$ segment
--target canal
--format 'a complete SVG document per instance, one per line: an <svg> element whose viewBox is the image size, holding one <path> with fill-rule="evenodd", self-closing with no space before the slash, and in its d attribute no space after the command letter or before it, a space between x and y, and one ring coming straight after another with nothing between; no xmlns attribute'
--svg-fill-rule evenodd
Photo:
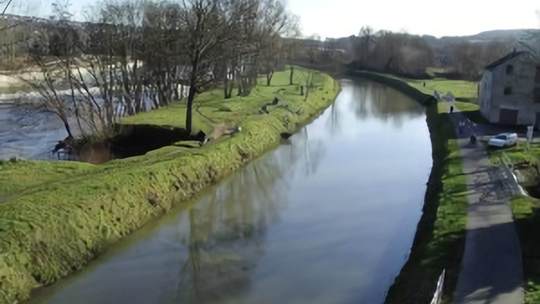
<svg viewBox="0 0 540 304"><path fill-rule="evenodd" d="M389 288L407 259L422 210L427 181L432 167L431 146L424 108L414 101L391 88L373 82L343 80L342 91L333 105L314 121L282 144L192 200L116 244L81 271L49 287L34 292L31 303L316 303L382 303Z"/></svg>

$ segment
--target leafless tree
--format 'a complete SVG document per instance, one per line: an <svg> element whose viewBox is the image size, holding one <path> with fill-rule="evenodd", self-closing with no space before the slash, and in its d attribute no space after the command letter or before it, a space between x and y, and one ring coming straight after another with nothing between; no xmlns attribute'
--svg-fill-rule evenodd
<svg viewBox="0 0 540 304"><path fill-rule="evenodd" d="M511 50L509 44L494 41L487 44L480 44L468 42L463 42L456 45L451 48L451 52L453 61L453 66L456 72L462 77L468 79L475 80L479 78L485 66L503 56Z"/></svg>
<svg viewBox="0 0 540 304"><path fill-rule="evenodd" d="M53 4L54 29L44 29L41 41L46 50L33 52L35 63L42 71L44 81L34 85L51 107L57 109L63 107L59 113L63 116L74 115L81 129L87 129L89 133L106 135L122 116L134 114L167 105L184 97L184 87L187 87L185 131L192 134L193 108L196 95L217 85L223 85L225 98L231 97L233 88L237 86L239 95L247 95L256 84L259 71L265 73L269 85L275 68L282 64L285 56L281 36L296 30L297 24L289 21L289 15L280 1L276 0L193 0L179 1L171 0L153 1L107 0L96 7L86 24L70 22L69 1L59 0ZM56 94L59 90L65 94Z"/></svg>
<svg viewBox="0 0 540 304"><path fill-rule="evenodd" d="M13 1L14 0L4 0L0 1L0 9L2 9L1 14L2 15L4 15L7 11Z"/></svg>
<svg viewBox="0 0 540 304"><path fill-rule="evenodd" d="M185 41L183 51L187 57L189 89L187 100L186 120L185 124L188 134L192 133L193 124L192 126L193 105L196 94L213 81L215 76L210 73L212 68L220 56L218 52L221 46L231 39L231 32L234 28L234 18L226 13L229 4L214 0L189 0L181 3L179 18L181 31L179 33L181 40Z"/></svg>
<svg viewBox="0 0 540 304"><path fill-rule="evenodd" d="M361 29L359 36L354 38L352 48L354 53L353 57L357 66L361 68L383 71L401 74L416 75L423 75L426 68L432 65L434 56L433 51L425 41L420 37L403 33L396 33L388 31L380 31L374 34L371 28L366 26Z"/></svg>
<svg viewBox="0 0 540 304"><path fill-rule="evenodd" d="M369 56L373 46L375 42L374 31L370 26L363 26L360 31L354 45L355 59L360 65L367 65Z"/></svg>
<svg viewBox="0 0 540 304"><path fill-rule="evenodd" d="M263 0L260 12L259 23L257 33L257 47L260 51L260 56L258 56L260 67L260 71L265 74L268 87L270 84L276 68L280 63L282 55L282 50L281 35L285 33L287 24L289 20L289 16L281 2L274 0Z"/></svg>
<svg viewBox="0 0 540 304"><path fill-rule="evenodd" d="M256 0L223 1L211 0L190 0L182 2L180 15L181 41L185 41L183 51L187 59L189 90L187 100L186 127L187 132L192 133L192 111L195 95L218 79L217 72L225 75L226 82L231 79L231 74L238 80L239 94L245 94L249 92L249 88L256 84L258 68L267 57L261 55L264 49L276 47L276 34L283 28L284 20L284 10L280 2L273 0L260 1ZM268 75L272 74L271 68L267 68ZM242 51L231 51L233 47ZM246 27L246 24L255 26ZM250 47L255 40L254 46Z"/></svg>
<svg viewBox="0 0 540 304"><path fill-rule="evenodd" d="M22 79L41 95L40 107L45 110L55 114L62 121L69 138L73 138L74 134L69 119L74 113L81 128L77 103L76 104L71 78L71 68L75 66L76 48L77 33L68 25L71 15L68 10L70 3L68 0L53 2L53 15L51 19L57 22L56 33L41 32L41 41L48 41L52 39L46 35L54 35L63 38L53 43L55 59L52 60L42 56L40 52L33 52L32 57L34 65L39 69L40 73L39 77L34 77L30 79ZM70 88L72 105L74 107L70 107L67 96L60 90Z"/></svg>
<svg viewBox="0 0 540 304"><path fill-rule="evenodd" d="M290 68L289 79L289 85L294 85L294 65L292 64L298 55L299 50L301 49L301 45L299 39L301 36L300 23L300 19L297 15L291 14L287 23L284 37L282 37L282 48L284 53L285 59L290 63L289 70Z"/></svg>

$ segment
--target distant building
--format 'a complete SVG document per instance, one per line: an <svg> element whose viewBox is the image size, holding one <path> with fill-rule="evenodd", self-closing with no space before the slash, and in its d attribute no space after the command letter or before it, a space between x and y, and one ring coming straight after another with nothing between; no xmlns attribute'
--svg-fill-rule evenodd
<svg viewBox="0 0 540 304"><path fill-rule="evenodd" d="M540 127L540 66L532 57L529 52L514 52L511 53L487 66L481 81L479 89L479 102L482 115L492 123L508 125L531 125L536 124L537 128Z"/></svg>

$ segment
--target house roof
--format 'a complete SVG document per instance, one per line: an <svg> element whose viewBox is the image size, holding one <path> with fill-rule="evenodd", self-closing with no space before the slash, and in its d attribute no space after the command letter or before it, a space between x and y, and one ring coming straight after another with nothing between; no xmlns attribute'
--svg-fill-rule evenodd
<svg viewBox="0 0 540 304"><path fill-rule="evenodd" d="M488 70L492 70L497 67L505 63L510 60L527 53L526 51L517 51L519 52L514 51L499 59L493 62L485 67Z"/></svg>

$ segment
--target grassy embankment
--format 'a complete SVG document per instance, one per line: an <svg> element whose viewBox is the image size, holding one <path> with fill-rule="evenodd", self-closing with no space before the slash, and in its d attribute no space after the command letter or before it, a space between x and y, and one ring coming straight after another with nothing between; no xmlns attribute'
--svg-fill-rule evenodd
<svg viewBox="0 0 540 304"><path fill-rule="evenodd" d="M427 106L426 113L431 136L432 146L433 166L426 193L423 215L418 225L413 247L408 260L387 295L386 303L413 304L430 302L436 287L436 281L444 268L447 272L444 293L444 302L450 304L457 280L463 251L466 225L467 197L466 177L463 175L461 159L452 124L448 112L447 104L439 102ZM428 94L432 94L434 89L445 92L450 91L461 100L475 112L479 109L473 104L469 106L472 96L472 89L475 85L471 83L438 79L428 80L414 80L379 74L385 77L401 80L401 85L393 86L409 93L407 94L425 103ZM407 88L399 87L407 84ZM417 93L412 92L413 87Z"/></svg>
<svg viewBox="0 0 540 304"><path fill-rule="evenodd" d="M0 205L0 303L11 303L26 299L32 289L55 281L82 267L110 244L167 211L174 205L186 200L279 143L281 133L292 133L324 109L333 101L339 90L339 84L328 75L315 72L314 85L307 100L300 96L298 87L288 85L288 72L279 72L274 75L273 85L269 87L260 84L250 96L223 100L221 89L201 94L197 100L199 111L195 113L195 129L209 130L213 124L225 122L242 126L242 132L226 137L202 147L183 142L164 147L141 156L112 161L102 165L92 165L74 162L10 161L0 163L0 199L4 200ZM183 127L184 105L173 106L125 119L124 124L146 124ZM275 97L281 99L278 105L268 107L268 114L260 112L261 108Z"/></svg>
<svg viewBox="0 0 540 304"><path fill-rule="evenodd" d="M512 200L512 210L516 226L519 236L521 244L525 284L525 304L540 303L540 233L540 200L529 196L518 196ZM490 160L496 164L501 164L501 157L504 152L508 161L512 162L515 167L519 172L520 181L523 186L536 186L540 180L540 177L533 167L540 159L540 143L533 143L528 150L526 144L520 142L517 146L501 150L494 150L490 151Z"/></svg>
<svg viewBox="0 0 540 304"><path fill-rule="evenodd" d="M450 91L456 98L455 104L457 108L472 121L478 123L485 123L486 121L481 114L477 102L478 94L477 89L477 85L475 82L463 80L451 80L440 78L433 78L435 79L424 80L406 79L407 83L413 87L426 94L432 94L435 90L442 94L446 94ZM441 103L442 110L448 112L449 108L448 103Z"/></svg>
<svg viewBox="0 0 540 304"><path fill-rule="evenodd" d="M378 75L386 78L390 78L402 82L407 85L406 87L398 88L399 89L407 91L413 89L427 95L432 96L435 90L444 95L451 91L455 98L455 104L457 108L472 121L478 123L485 123L486 121L481 115L477 101L478 95L476 82L461 80L450 80L442 78L425 79L413 79L395 76L387 74L368 72L368 74ZM440 102L441 111L449 112L449 104L445 102ZM415 97L414 94L408 94L412 97ZM371 79L377 80L375 77Z"/></svg>

